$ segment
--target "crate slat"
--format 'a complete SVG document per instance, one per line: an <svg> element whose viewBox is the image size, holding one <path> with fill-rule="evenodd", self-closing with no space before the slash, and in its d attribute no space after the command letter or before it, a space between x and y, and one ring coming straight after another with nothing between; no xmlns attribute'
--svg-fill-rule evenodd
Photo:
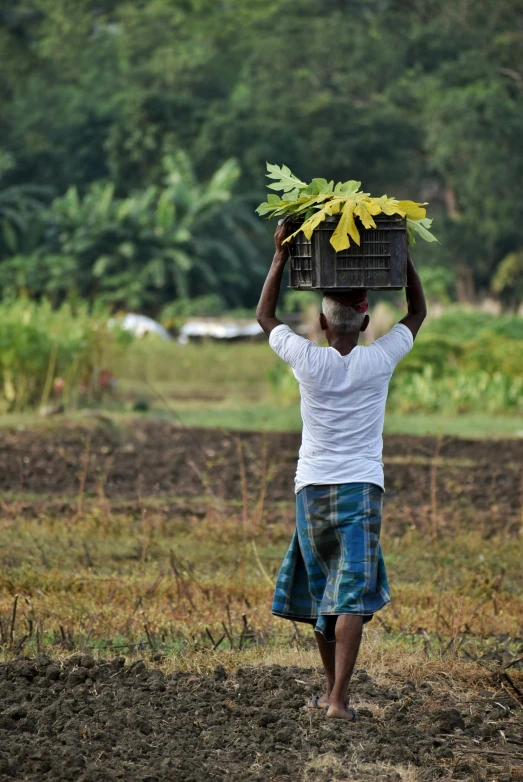
<svg viewBox="0 0 523 782"><path fill-rule="evenodd" d="M338 253L333 250L330 240L339 220L339 216L329 217L315 230L310 241L300 232L290 246L289 287L298 290L323 290L342 291L361 287L379 290L391 290L400 289L406 285L407 232L405 217L378 215L375 219L376 229L365 229L356 217L360 234L360 247L353 242L349 248Z"/></svg>

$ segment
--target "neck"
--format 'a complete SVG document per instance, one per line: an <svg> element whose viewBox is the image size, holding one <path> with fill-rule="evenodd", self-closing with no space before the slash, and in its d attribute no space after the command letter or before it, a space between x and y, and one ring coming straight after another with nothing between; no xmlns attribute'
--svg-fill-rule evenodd
<svg viewBox="0 0 523 782"><path fill-rule="evenodd" d="M342 333L329 333L328 331L326 335L329 346L334 348L342 355L348 355L358 343L360 331L356 332Z"/></svg>

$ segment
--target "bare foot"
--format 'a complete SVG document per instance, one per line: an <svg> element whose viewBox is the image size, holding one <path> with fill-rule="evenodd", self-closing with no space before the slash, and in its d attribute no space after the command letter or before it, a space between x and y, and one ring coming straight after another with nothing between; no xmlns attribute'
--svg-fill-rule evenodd
<svg viewBox="0 0 523 782"><path fill-rule="evenodd" d="M324 694L320 696L314 694L303 708L308 709L318 709L327 710L330 704L328 695Z"/></svg>
<svg viewBox="0 0 523 782"><path fill-rule="evenodd" d="M343 704L332 704L328 706L327 717L331 718L342 719L348 721L355 722L357 718L356 712L352 708L347 706Z"/></svg>

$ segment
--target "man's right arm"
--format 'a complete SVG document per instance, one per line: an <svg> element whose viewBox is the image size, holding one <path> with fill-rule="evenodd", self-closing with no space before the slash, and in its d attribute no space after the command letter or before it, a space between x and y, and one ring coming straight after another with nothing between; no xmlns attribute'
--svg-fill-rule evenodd
<svg viewBox="0 0 523 782"><path fill-rule="evenodd" d="M427 308L423 288L418 274L415 268L409 251L407 251L407 277L406 296L408 308L408 313L400 322L409 328L414 338L415 338L427 314Z"/></svg>

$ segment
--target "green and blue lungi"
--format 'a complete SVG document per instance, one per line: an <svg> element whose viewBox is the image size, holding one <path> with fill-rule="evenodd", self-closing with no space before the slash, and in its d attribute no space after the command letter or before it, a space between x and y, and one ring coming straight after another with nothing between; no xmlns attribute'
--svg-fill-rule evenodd
<svg viewBox="0 0 523 782"><path fill-rule="evenodd" d="M374 613L391 602L385 565L380 544L380 538L383 490L372 483L348 483L342 484L306 486L296 494L296 529L278 576L271 613L284 618L309 623L329 641L334 641L335 617L344 614L362 615L367 622Z"/></svg>

